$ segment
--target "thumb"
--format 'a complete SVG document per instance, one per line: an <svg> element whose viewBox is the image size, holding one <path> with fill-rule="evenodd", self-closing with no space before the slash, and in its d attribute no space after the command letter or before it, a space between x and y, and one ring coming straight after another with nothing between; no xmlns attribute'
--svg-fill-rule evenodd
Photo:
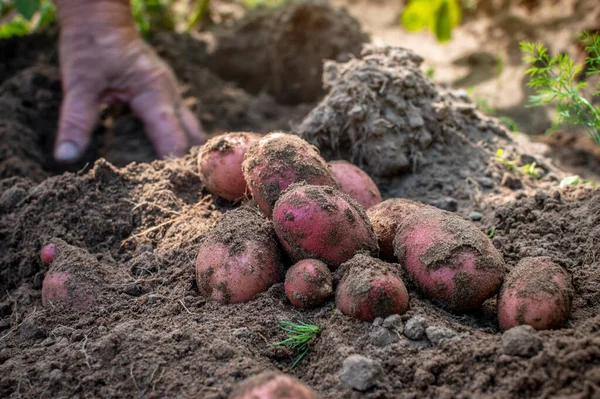
<svg viewBox="0 0 600 399"><path fill-rule="evenodd" d="M98 96L96 92L92 90L86 90L85 87L79 86L66 92L61 107L58 131L57 137L55 142L54 155L55 160L62 163L71 163L77 161L82 155L90 141L92 130L97 120L99 113L99 105Z"/></svg>

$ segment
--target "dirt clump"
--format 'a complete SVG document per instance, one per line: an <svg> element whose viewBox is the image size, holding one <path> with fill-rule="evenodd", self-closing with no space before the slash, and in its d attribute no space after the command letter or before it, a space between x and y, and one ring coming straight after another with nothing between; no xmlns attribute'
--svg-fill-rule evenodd
<svg viewBox="0 0 600 399"><path fill-rule="evenodd" d="M324 59L347 60L350 55L358 55L363 43L368 42L368 37L361 29L359 23L344 10L335 8L321 0L295 0L281 7L269 8L255 11L235 22L233 26L215 31L215 50L208 56L208 64L211 69L225 79L234 81L253 94L264 90L273 95L278 102L284 104L312 103L318 100L324 93L321 80Z"/></svg>

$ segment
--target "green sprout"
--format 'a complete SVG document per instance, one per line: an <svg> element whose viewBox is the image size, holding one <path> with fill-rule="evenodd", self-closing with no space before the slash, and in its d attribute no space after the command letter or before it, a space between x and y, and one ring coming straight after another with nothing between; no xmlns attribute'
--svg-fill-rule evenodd
<svg viewBox="0 0 600 399"><path fill-rule="evenodd" d="M458 0L411 0L403 12L400 18L401 23L405 29L411 32L417 32L426 28L435 34L438 42L448 42L451 38L451 31L460 24L461 18L461 5Z"/></svg>
<svg viewBox="0 0 600 399"><path fill-rule="evenodd" d="M589 180L582 179L579 175L572 175L574 176L569 176L562 179L560 183L560 187L562 188L568 186L576 186L580 184L583 185L588 185L592 187L596 187L598 185L594 182Z"/></svg>
<svg viewBox="0 0 600 399"><path fill-rule="evenodd" d="M269 344L269 346L285 346L293 349L298 355L290 368L290 370L294 369L297 365L308 353L310 349L309 344L316 335L318 335L321 330L319 326L312 324L308 324L301 321L295 323L288 321L280 321L280 328L287 333L287 337L285 340Z"/></svg>
<svg viewBox="0 0 600 399"><path fill-rule="evenodd" d="M593 140L600 146L600 107L595 107L585 98L581 95L580 90L587 86L587 82L577 82L576 77L583 71L583 66L575 64L574 60L564 53L551 57L548 53L548 49L541 44L520 42L521 50L528 55L523 58L530 66L525 73L530 76L529 87L535 89L536 94L529 97L530 106L544 106L555 102L560 123L569 123L582 126ZM586 61L588 65L587 75L600 74L600 36L596 33L585 32L578 37L584 45L586 50L590 55ZM594 91L593 96L600 95L600 91Z"/></svg>
<svg viewBox="0 0 600 399"><path fill-rule="evenodd" d="M494 225L490 227L488 235L489 238L492 239L495 237L496 233L496 226Z"/></svg>
<svg viewBox="0 0 600 399"><path fill-rule="evenodd" d="M509 171L516 170L522 174L530 176L536 179L541 179L541 174L537 166L536 162L530 163L518 167L519 159L517 158L509 159L504 156L504 149L498 149L496 155L496 161L501 164L505 166Z"/></svg>

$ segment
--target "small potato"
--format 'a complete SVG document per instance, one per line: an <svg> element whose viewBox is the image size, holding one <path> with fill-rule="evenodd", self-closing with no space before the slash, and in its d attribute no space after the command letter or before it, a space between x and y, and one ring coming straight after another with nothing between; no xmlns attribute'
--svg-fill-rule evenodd
<svg viewBox="0 0 600 399"><path fill-rule="evenodd" d="M255 376L246 379L236 386L231 394L230 399L319 399L319 396L312 389L295 378L281 373L271 372L264 372Z"/></svg>
<svg viewBox="0 0 600 399"><path fill-rule="evenodd" d="M48 272L45 277L42 284L42 306L47 306L51 303L59 303L74 308L82 310L92 307L95 301L95 294L93 290L93 286L89 281L65 272Z"/></svg>
<svg viewBox="0 0 600 399"><path fill-rule="evenodd" d="M330 169L339 186L339 190L352 198L364 207L364 209L368 209L373 206L382 202L381 194L377 186L368 174L358 167L349 162L342 160L329 162Z"/></svg>
<svg viewBox="0 0 600 399"><path fill-rule="evenodd" d="M346 315L364 321L371 322L378 317L385 317L395 314L404 314L409 308L409 298L407 290L401 278L393 272L394 268L398 269L400 265L392 265L363 254L358 254L340 266L340 271L343 275L336 290L336 308Z"/></svg>
<svg viewBox="0 0 600 399"><path fill-rule="evenodd" d="M57 254L56 244L51 243L46 245L42 248L40 255L40 257L42 261L45 265L50 265L54 260Z"/></svg>
<svg viewBox="0 0 600 399"><path fill-rule="evenodd" d="M570 275L560 266L552 261L551 257L529 257L521 260L507 276L499 296L498 307L498 315L500 327L504 330L523 324L529 325L538 330L554 329L564 326L570 316L573 291Z"/></svg>
<svg viewBox="0 0 600 399"><path fill-rule="evenodd" d="M396 235L398 226L411 212L427 205L406 199L396 198L392 198L384 201L369 208L366 212L370 220L377 238L380 249L380 257L385 260L391 262L396 262L396 257L394 251L393 242Z"/></svg>
<svg viewBox="0 0 600 399"><path fill-rule="evenodd" d="M265 136L248 150L243 163L243 172L250 191L259 208L267 217L271 217L274 205L282 193L293 183L305 182L306 184L338 187L327 165L320 155L318 149L297 136L283 133L272 133Z"/></svg>
<svg viewBox="0 0 600 399"><path fill-rule="evenodd" d="M452 311L463 312L479 308L485 300L495 295L502 284L505 268L503 258L493 245L487 236L471 223L454 214L430 207L424 207L413 211L400 223L394 242L394 249L400 263L417 286L430 298L442 306Z"/></svg>
<svg viewBox="0 0 600 399"><path fill-rule="evenodd" d="M273 214L273 220L276 234L282 245L293 261L299 261L303 259L318 259L333 267L337 266L353 257L358 251L365 251L376 256L379 252L376 239L367 217L362 207L346 195L330 187L298 184L291 186L276 203Z"/></svg>
<svg viewBox="0 0 600 399"><path fill-rule="evenodd" d="M285 279L285 292L292 305L298 308L312 308L321 304L332 295L332 275L326 264L316 259L305 259L295 264L287 271Z"/></svg>
<svg viewBox="0 0 600 399"><path fill-rule="evenodd" d="M242 163L246 152L251 145L260 140L261 136L257 134L244 132L237 133L229 133L215 137L202 146L198 158L198 166L200 178L209 191L221 197L231 201L237 201L244 197L247 190L246 180L243 175L242 168Z"/></svg>
<svg viewBox="0 0 600 399"><path fill-rule="evenodd" d="M259 293L266 291L273 284L283 280L283 264L271 222L263 218L259 211L248 207L242 207L235 210L227 212L222 219L206 236L200 246L196 262L196 278L199 291L202 296L223 303L237 303L249 301Z"/></svg>

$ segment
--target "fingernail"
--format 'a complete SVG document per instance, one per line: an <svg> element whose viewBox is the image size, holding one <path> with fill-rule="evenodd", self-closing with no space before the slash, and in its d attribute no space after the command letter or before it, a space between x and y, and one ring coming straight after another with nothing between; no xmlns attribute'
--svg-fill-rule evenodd
<svg viewBox="0 0 600 399"><path fill-rule="evenodd" d="M75 143L68 141L60 143L56 149L54 154L54 158L59 162L63 162L68 163L73 162L79 159L81 151L80 150Z"/></svg>

